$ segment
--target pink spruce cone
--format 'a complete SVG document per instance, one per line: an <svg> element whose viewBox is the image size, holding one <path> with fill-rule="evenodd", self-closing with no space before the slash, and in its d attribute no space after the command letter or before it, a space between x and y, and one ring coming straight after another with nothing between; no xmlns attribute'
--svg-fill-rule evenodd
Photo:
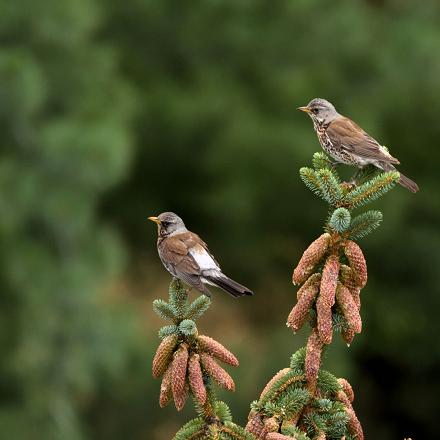
<svg viewBox="0 0 440 440"><path fill-rule="evenodd" d="M330 255L325 264L322 275L320 286L320 291L316 305L317 311L318 330L321 340L324 344L330 344L332 340L332 311L331 309L335 302L335 296L338 279L340 263L337 255Z"/></svg>
<svg viewBox="0 0 440 440"><path fill-rule="evenodd" d="M265 429L264 424L261 417L258 413L256 414L251 412L248 422L245 428L245 430L253 434L257 439L264 438L265 434Z"/></svg>
<svg viewBox="0 0 440 440"><path fill-rule="evenodd" d="M191 354L188 365L188 373L190 388L193 394L200 405L204 405L206 402L207 394L205 386L203 380L203 376L200 363L200 358L198 354Z"/></svg>
<svg viewBox="0 0 440 440"><path fill-rule="evenodd" d="M175 403L176 408L179 412L183 407L187 397L186 378L188 359L189 354L187 344L181 343L179 348L174 355L172 366L172 391Z"/></svg>
<svg viewBox="0 0 440 440"><path fill-rule="evenodd" d="M266 385L260 395L259 400L261 400L278 380L285 376L290 370L290 368L284 368L276 373L270 380Z"/></svg>
<svg viewBox="0 0 440 440"><path fill-rule="evenodd" d="M308 289L310 285L317 283L319 284L321 279L321 274L319 273L315 273L310 276L298 290L297 293L297 300L299 300L303 293L304 292Z"/></svg>
<svg viewBox="0 0 440 440"><path fill-rule="evenodd" d="M292 440L292 438L291 436L287 436L279 433L273 432L271 432L267 434L265 438L267 440Z"/></svg>
<svg viewBox="0 0 440 440"><path fill-rule="evenodd" d="M338 381L341 386L342 386L342 390L346 395L351 403L352 402L354 401L354 392L351 385L350 384L347 380L343 378L339 378Z"/></svg>
<svg viewBox="0 0 440 440"><path fill-rule="evenodd" d="M294 284L300 284L304 282L309 276L313 271L315 267L326 253L328 249L330 242L331 235L327 233L324 233L313 242L311 244L306 250L303 254L298 264L293 273L292 280Z"/></svg>
<svg viewBox="0 0 440 440"><path fill-rule="evenodd" d="M163 375L171 361L173 356L173 352L177 344L178 336L174 334L165 337L162 341L157 349L156 353L153 360L152 369L153 377L158 378Z"/></svg>
<svg viewBox="0 0 440 440"><path fill-rule="evenodd" d="M357 282L354 277L352 269L348 266L343 264L340 269L340 277L341 281L350 291L353 297L353 299L359 311L361 306L360 295L361 288L357 284Z"/></svg>
<svg viewBox="0 0 440 440"><path fill-rule="evenodd" d="M201 363L205 371L221 386L226 389L230 391L235 391L235 385L233 380L229 374L221 367L217 364L215 360L209 355L204 353L200 353L200 357Z"/></svg>
<svg viewBox="0 0 440 440"><path fill-rule="evenodd" d="M264 420L264 425L266 432L274 432L278 431L280 425L279 421L277 417L273 416Z"/></svg>
<svg viewBox="0 0 440 440"><path fill-rule="evenodd" d="M309 391L314 392L316 388L318 374L320 366L323 344L317 331L315 327L312 333L309 337L307 342L305 364L305 372L306 378L308 385Z"/></svg>
<svg viewBox="0 0 440 440"><path fill-rule="evenodd" d="M348 239L344 245L344 251L346 255L356 281L357 281L358 287L362 288L366 285L367 281L367 267L366 263L365 258L361 249L358 244Z"/></svg>
<svg viewBox="0 0 440 440"><path fill-rule="evenodd" d="M300 295L298 291L298 300L288 317L287 326L291 327L294 332L300 329L306 320L310 310L314 302L319 290L320 276L319 274L315 274L310 277L306 282L299 290L301 293ZM313 281L309 282L312 277Z"/></svg>
<svg viewBox="0 0 440 440"><path fill-rule="evenodd" d="M364 440L364 437L362 427L359 421L351 404L350 399L345 392L343 390L336 392L336 398L344 404L346 413L349 417L348 426L348 430L352 436L358 440Z"/></svg>
<svg viewBox="0 0 440 440"><path fill-rule="evenodd" d="M205 352L225 363L234 366L238 366L239 362L235 355L228 350L221 344L212 338L203 335L199 335L197 339L200 350Z"/></svg>
<svg viewBox="0 0 440 440"><path fill-rule="evenodd" d="M355 331L353 329L349 328L347 329L343 329L341 333L341 335L344 341L346 342L347 346L350 346L353 340L355 335Z"/></svg>
<svg viewBox="0 0 440 440"><path fill-rule="evenodd" d="M362 427L353 409L354 408L346 408L346 411L350 418L349 417L348 426L348 430L353 437L357 440L364 440L364 436L363 432Z"/></svg>
<svg viewBox="0 0 440 440"><path fill-rule="evenodd" d="M326 440L326 436L324 432L320 431L318 435L318 436L315 437L315 440Z"/></svg>
<svg viewBox="0 0 440 440"><path fill-rule="evenodd" d="M338 282L338 287L336 293L336 297L337 301L348 324L349 328L353 330L356 333L360 333L362 329L362 321L359 312L358 308L349 289L342 284Z"/></svg>
<svg viewBox="0 0 440 440"><path fill-rule="evenodd" d="M159 404L161 408L163 408L169 403L172 398L172 391L171 387L172 375L172 366L170 365L167 369L163 376L161 385L160 390Z"/></svg>

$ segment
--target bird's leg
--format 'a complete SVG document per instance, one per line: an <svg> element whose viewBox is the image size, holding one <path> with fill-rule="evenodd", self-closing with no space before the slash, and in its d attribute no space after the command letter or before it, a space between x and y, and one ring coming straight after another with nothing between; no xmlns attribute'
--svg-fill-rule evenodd
<svg viewBox="0 0 440 440"><path fill-rule="evenodd" d="M338 165L340 165L340 162L334 161L329 160L330 165L333 170L335 170Z"/></svg>
<svg viewBox="0 0 440 440"><path fill-rule="evenodd" d="M355 173L348 183L352 185L357 186L357 179L361 173L362 172L362 168L358 168L357 172Z"/></svg>
<svg viewBox="0 0 440 440"><path fill-rule="evenodd" d="M193 287L191 286L187 287L185 290L186 294L189 294L192 290Z"/></svg>

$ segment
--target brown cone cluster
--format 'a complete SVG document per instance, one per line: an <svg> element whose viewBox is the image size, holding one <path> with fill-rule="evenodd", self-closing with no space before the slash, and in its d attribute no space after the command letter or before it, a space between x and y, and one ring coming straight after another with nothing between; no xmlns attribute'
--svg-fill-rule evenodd
<svg viewBox="0 0 440 440"><path fill-rule="evenodd" d="M339 383L341 384L342 388L336 395L337 400L339 400L345 407L346 412L349 417L348 426L348 431L355 439L360 440L364 440L364 436L363 432L362 427L356 415L352 405L352 401L354 400L354 394L351 385L344 379L338 379Z"/></svg>
<svg viewBox="0 0 440 440"><path fill-rule="evenodd" d="M322 343L326 345L331 343L333 335L333 315L337 309L343 317L345 323L342 327L342 337L349 346L356 334L361 332L362 324L360 313L360 292L367 282L367 268L364 256L358 244L350 240L346 240L336 233L331 234L325 233L315 240L304 253L293 274L293 283L302 285L297 293L297 302L288 317L287 324L295 332L299 330L309 318L311 310L315 310L319 337ZM340 263L345 254L348 265Z"/></svg>
<svg viewBox="0 0 440 440"><path fill-rule="evenodd" d="M288 317L287 324L295 332L299 330L308 319L314 329L307 342L305 364L305 376L307 388L312 395L319 397L318 382L318 375L320 368L323 347L332 342L335 314L343 319L341 326L341 336L349 346L356 334L362 331L360 291L367 283L367 268L365 259L361 249L358 244L336 233L324 234L314 241L304 253L298 265L293 272L293 284L302 284L297 293L297 302ZM349 417L348 432L358 440L364 440L362 428L352 406L354 395L351 385L344 379L338 379L342 389L336 394L336 399L342 402ZM253 418L260 421L261 435L253 434L258 438L265 439L282 440L289 438L279 433L279 430L268 432L265 420L257 419L258 414ZM286 374L286 369L279 372L268 384L265 388L260 399L264 396L275 382ZM315 438L320 440L324 440L326 436L324 432L319 432ZM316 322L312 319L314 315L311 311L316 311ZM345 257L348 264L343 265Z"/></svg>
<svg viewBox="0 0 440 440"><path fill-rule="evenodd" d="M164 408L173 398L177 410L181 410L185 404L190 391L201 406L207 403L207 391L205 385L204 376L209 376L222 387L230 391L235 391L235 385L233 379L216 361L220 361L233 366L238 366L238 359L221 344L208 336L200 335L187 341L179 340L178 336L174 334L164 338L160 344L153 359L152 370L153 376L157 378L162 377L162 382L160 390L159 405Z"/></svg>
<svg viewBox="0 0 440 440"><path fill-rule="evenodd" d="M343 378L337 379L341 389L334 394L328 395L323 395L322 390L316 386L316 381L320 365L320 358L323 345L315 328L307 343L305 367L305 376L293 376L291 368L281 369L265 386L260 396L259 401L267 400L269 391L273 391L268 401L275 402L281 393L294 382L307 386L311 396L310 400L299 413L292 417L285 418L282 412L276 415L269 416L263 411L251 409L245 430L251 433L259 440L293 440L296 436L281 434L286 429L296 427L304 431L306 424L305 419L315 411L313 400L324 397L341 402L349 418L347 428L352 437L360 440L364 439L362 428L353 408L352 403L354 399L353 389L348 381ZM321 431L315 433L314 439L320 439L324 440L327 438L325 432ZM314 389L310 389L311 380L315 382ZM277 388L274 394L274 384Z"/></svg>

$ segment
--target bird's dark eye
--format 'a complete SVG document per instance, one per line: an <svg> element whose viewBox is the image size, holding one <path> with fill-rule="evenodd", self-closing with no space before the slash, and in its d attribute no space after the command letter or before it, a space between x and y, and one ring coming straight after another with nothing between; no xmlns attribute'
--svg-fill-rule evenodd
<svg viewBox="0 0 440 440"><path fill-rule="evenodd" d="M169 226L170 222L166 221L161 221L161 225L164 227L165 227Z"/></svg>
<svg viewBox="0 0 440 440"><path fill-rule="evenodd" d="M317 109L316 107L312 109L312 111L315 115L316 114L319 112L318 107Z"/></svg>

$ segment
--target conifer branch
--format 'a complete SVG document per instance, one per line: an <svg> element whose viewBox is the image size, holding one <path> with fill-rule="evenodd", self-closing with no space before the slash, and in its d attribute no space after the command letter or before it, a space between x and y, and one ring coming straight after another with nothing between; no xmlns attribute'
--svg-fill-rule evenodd
<svg viewBox="0 0 440 440"><path fill-rule="evenodd" d="M362 329L360 293L367 283L367 267L364 255L356 240L367 235L380 225L382 214L378 211L370 210L353 217L352 210L375 200L390 190L400 178L397 172L379 172L373 167L365 167L359 181L363 183L356 187L341 181L330 159L323 153L314 153L313 168L300 168L300 176L306 186L331 206L331 212L325 224L325 232L308 247L293 272L292 281L298 286L297 301L287 319L287 324L295 333L308 322L312 330L306 346L292 354L289 366L276 373L264 387L258 399L252 403L246 428L233 424L228 406L215 398L214 383L232 392L236 388L233 379L220 363L238 367L238 360L226 347L208 336L199 334L195 321L209 308L209 297L201 296L189 304L187 292L179 281L174 279L170 285L168 302L155 300L152 307L161 317L172 322L158 332L162 339L153 361L153 376L162 378L159 403L162 408L173 399L178 410L183 408L188 394L192 394L198 416L183 426L175 436L175 440L201 439L264 440L322 440L329 439L364 440L362 428L353 408L354 393L348 381L337 377L322 368L322 353L332 341L334 332L338 332L348 346Z"/></svg>
<svg viewBox="0 0 440 440"><path fill-rule="evenodd" d="M323 349L332 342L333 333L337 330L348 345L353 341L354 335L362 331L360 292L367 282L367 267L361 248L353 240L363 237L378 227L382 219L381 212L371 210L353 217L352 210L375 200L390 190L400 177L397 172L380 173L373 167L367 167L361 174L361 185L357 187L341 181L330 159L323 153L315 153L313 157L313 168L300 168L300 176L306 186L333 208L325 224L326 233L317 238L306 250L293 272L292 279L293 283L300 286L297 293L297 302L288 317L287 324L295 333L308 322L312 330L306 346L292 355L289 368L281 369L265 386L258 401L253 402L246 429L259 439L274 440L298 439L303 440L311 439L318 440L338 438L363 440L362 429L352 406L354 395L350 385L345 379L339 379L321 367ZM348 260L348 265L344 264L344 257Z"/></svg>
<svg viewBox="0 0 440 440"><path fill-rule="evenodd" d="M163 407L173 400L179 412L184 406L190 393L193 397L195 406L198 416L183 426L175 435L174 440L203 439L212 438L242 440L254 440L253 436L242 428L232 422L232 418L228 406L216 398L214 390L214 382L227 390L234 391L235 384L231 376L217 362L221 362L234 366L238 366L238 359L219 342L207 336L199 335L195 320L203 314L210 306L210 299L204 295L197 298L190 304L188 300L188 293L179 280L173 279L169 287L169 302L160 299L153 301L153 310L164 319L170 320L173 324L162 327L158 334L162 339L154 357L152 369L154 377L158 378L162 377L159 400L159 405Z"/></svg>

